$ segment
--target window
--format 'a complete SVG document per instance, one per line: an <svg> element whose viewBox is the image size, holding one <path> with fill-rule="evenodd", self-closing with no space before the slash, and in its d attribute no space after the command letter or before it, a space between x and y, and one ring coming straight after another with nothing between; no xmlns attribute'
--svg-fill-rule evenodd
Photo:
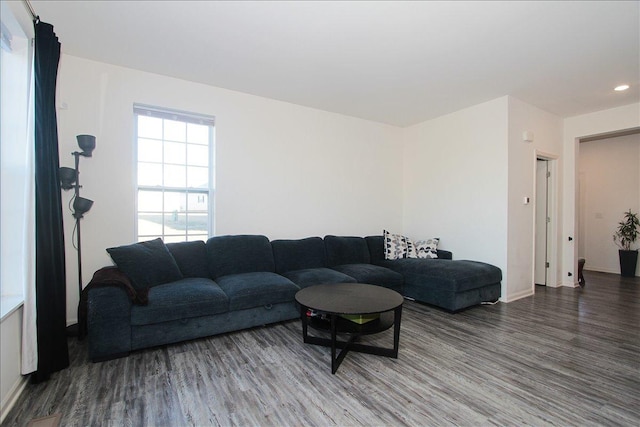
<svg viewBox="0 0 640 427"><path fill-rule="evenodd" d="M214 117L138 105L133 105L136 124L137 182L137 211L136 220L138 241L148 240L160 237L166 242L205 240L211 235L212 225L213 175Z"/></svg>
<svg viewBox="0 0 640 427"><path fill-rule="evenodd" d="M0 318L4 318L23 302L25 288L35 280L35 234L34 211L35 207L32 138L33 118L31 117L33 105L31 90L32 49L27 31L23 29L9 7L3 1L0 23L0 163L1 168L0 189L0 233L2 237L0 248Z"/></svg>

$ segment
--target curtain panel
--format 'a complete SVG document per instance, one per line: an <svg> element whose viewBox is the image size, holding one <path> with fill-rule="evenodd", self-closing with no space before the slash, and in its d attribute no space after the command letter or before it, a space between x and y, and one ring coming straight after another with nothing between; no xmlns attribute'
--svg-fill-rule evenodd
<svg viewBox="0 0 640 427"><path fill-rule="evenodd" d="M60 45L52 25L36 20L34 24L35 28L35 49L34 66L35 88L35 143L36 267L37 354L38 358L37 370L31 377L31 381L35 383L47 380L50 374L70 366L66 332L66 280L64 242L61 195L58 175L59 165L58 139L56 109L56 84L58 67L60 56Z"/></svg>

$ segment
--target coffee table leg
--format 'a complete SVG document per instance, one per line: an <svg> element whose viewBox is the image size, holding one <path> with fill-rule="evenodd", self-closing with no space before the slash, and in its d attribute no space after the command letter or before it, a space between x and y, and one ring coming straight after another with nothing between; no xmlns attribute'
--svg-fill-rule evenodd
<svg viewBox="0 0 640 427"><path fill-rule="evenodd" d="M401 322L402 304L394 310L394 342L393 357L397 359L398 357L399 346L400 328Z"/></svg>
<svg viewBox="0 0 640 427"><path fill-rule="evenodd" d="M308 319L306 314L307 312L307 307L301 306L301 318L302 328L303 342L306 343L308 342Z"/></svg>
<svg viewBox="0 0 640 427"><path fill-rule="evenodd" d="M339 364L336 359L336 342L337 338L336 323L336 317L335 313L330 315L331 323L331 365L332 375L336 372Z"/></svg>

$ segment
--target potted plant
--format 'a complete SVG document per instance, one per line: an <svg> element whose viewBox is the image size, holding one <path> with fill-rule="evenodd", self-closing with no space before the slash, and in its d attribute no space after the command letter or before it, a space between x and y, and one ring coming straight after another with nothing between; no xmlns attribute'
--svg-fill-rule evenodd
<svg viewBox="0 0 640 427"><path fill-rule="evenodd" d="M639 235L640 220L637 213L634 213L630 210L624 213L624 220L619 222L616 231L613 236L613 240L620 247L619 255L621 275L625 277L634 277L638 258L638 249L631 249L631 245L636 241Z"/></svg>

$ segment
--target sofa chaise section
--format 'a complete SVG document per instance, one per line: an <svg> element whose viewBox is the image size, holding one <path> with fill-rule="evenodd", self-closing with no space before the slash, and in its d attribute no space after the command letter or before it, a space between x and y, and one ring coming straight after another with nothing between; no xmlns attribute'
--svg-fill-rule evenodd
<svg viewBox="0 0 640 427"><path fill-rule="evenodd" d="M494 302L498 300L501 294L501 287L502 273L498 267L482 262L464 260L452 260L451 252L438 250L438 259L426 259L408 258L392 260L386 260L384 256L384 236L367 236L366 240L370 251L372 263L386 267L403 275L405 281L403 292L404 296L454 312L485 302Z"/></svg>

